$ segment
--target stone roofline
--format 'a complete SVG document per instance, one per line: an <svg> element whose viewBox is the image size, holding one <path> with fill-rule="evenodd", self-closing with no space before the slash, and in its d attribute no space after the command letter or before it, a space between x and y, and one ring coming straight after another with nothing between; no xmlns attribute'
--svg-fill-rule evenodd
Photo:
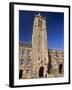
<svg viewBox="0 0 72 90"><path fill-rule="evenodd" d="M28 42L20 41L19 44L27 44L32 45L32 44Z"/></svg>
<svg viewBox="0 0 72 90"><path fill-rule="evenodd" d="M28 48L29 45L29 48L32 48L32 44L30 43L21 41L21 42L18 44L23 46L24 44L26 48L26 43ZM51 49L48 49L48 50L53 52L54 51L63 52L65 51L58 49L53 49L55 48Z"/></svg>
<svg viewBox="0 0 72 90"><path fill-rule="evenodd" d="M46 20L46 18L42 16L35 15L35 17L38 17L42 19Z"/></svg>

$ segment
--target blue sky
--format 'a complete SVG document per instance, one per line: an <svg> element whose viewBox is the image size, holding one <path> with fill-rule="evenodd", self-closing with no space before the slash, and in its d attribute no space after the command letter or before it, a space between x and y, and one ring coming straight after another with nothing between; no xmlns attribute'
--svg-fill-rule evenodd
<svg viewBox="0 0 72 90"><path fill-rule="evenodd" d="M48 46L49 49L53 49L64 50L64 13L58 12L40 12L41 16L44 16L46 19L47 32ZM19 41L22 42L20 41L27 42L31 43L32 41L32 37L33 27L33 23L35 15L36 14L37 16L38 12L36 11L19 11Z"/></svg>

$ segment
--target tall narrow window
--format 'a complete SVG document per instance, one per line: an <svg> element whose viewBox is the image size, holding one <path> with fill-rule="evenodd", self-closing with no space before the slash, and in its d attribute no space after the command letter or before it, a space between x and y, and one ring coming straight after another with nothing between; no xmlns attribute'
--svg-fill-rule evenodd
<svg viewBox="0 0 72 90"><path fill-rule="evenodd" d="M21 59L20 61L20 65L23 65L24 61L24 59Z"/></svg>
<svg viewBox="0 0 72 90"><path fill-rule="evenodd" d="M38 57L38 60L40 60L40 57Z"/></svg>
<svg viewBox="0 0 72 90"><path fill-rule="evenodd" d="M22 59L24 54L24 49L22 49Z"/></svg>
<svg viewBox="0 0 72 90"><path fill-rule="evenodd" d="M42 25L42 20L39 19L38 22L38 27L40 27L41 29Z"/></svg>
<svg viewBox="0 0 72 90"><path fill-rule="evenodd" d="M24 54L24 50L22 48L22 56Z"/></svg>

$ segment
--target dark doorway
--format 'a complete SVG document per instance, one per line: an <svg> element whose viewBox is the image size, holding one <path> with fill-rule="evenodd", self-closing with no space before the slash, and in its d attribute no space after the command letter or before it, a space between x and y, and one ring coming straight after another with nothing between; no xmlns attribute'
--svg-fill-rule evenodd
<svg viewBox="0 0 72 90"><path fill-rule="evenodd" d="M39 72L39 77L43 77L44 68L42 67L40 67Z"/></svg>
<svg viewBox="0 0 72 90"><path fill-rule="evenodd" d="M59 73L63 73L62 72L63 65L61 64L59 64Z"/></svg>
<svg viewBox="0 0 72 90"><path fill-rule="evenodd" d="M19 73L19 79L23 78L22 77L23 70L20 70Z"/></svg>

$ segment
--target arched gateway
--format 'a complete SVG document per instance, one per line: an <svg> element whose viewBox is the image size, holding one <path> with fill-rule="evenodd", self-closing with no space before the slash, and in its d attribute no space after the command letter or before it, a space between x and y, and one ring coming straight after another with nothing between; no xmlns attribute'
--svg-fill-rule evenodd
<svg viewBox="0 0 72 90"><path fill-rule="evenodd" d="M42 65L39 70L39 77L44 77L43 72L44 74L44 69Z"/></svg>

